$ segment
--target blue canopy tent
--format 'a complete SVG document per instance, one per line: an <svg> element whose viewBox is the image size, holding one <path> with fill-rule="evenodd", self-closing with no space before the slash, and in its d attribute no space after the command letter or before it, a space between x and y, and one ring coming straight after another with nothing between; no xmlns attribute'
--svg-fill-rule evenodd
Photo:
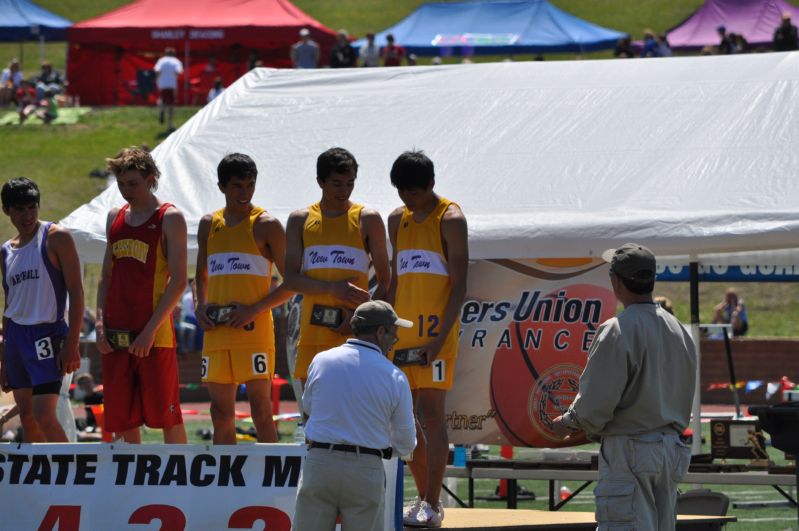
<svg viewBox="0 0 799 531"><path fill-rule="evenodd" d="M20 42L20 59L22 59L23 51L22 43L28 41L38 41L40 45L40 55L43 59L43 41L66 41L66 29L72 26L72 22L49 11L27 0L0 0L0 42Z"/></svg>
<svg viewBox="0 0 799 531"><path fill-rule="evenodd" d="M64 41L66 36L66 29L72 25L71 21L54 14L27 0L0 0L0 41L7 42L27 41L43 39L49 41Z"/></svg>
<svg viewBox="0 0 799 531"><path fill-rule="evenodd" d="M393 34L397 44L405 48L407 52L421 56L478 55L559 52L584 52L611 48L624 33L596 25L569 14L552 5L546 0L481 0L451 3L433 3L423 5L396 25L376 34L376 44L382 47L386 44L386 34ZM364 38L352 44L358 48L366 43Z"/></svg>

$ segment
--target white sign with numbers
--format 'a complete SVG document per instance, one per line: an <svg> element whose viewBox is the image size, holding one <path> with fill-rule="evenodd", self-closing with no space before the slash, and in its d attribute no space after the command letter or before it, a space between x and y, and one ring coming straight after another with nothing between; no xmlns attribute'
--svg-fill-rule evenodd
<svg viewBox="0 0 799 531"><path fill-rule="evenodd" d="M167 531L246 529L267 529L271 531L290 531L294 513L295 500L306 450L305 445L285 444L259 444L218 447L205 445L49 444L0 444L0 512L3 529L36 529L40 531L147 530L159 529ZM393 529L397 470L397 460L384 461L386 471L386 530Z"/></svg>

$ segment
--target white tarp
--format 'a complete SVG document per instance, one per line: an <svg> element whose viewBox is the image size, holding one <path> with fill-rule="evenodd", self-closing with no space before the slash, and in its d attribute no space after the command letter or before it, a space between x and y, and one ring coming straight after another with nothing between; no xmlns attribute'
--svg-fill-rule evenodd
<svg viewBox="0 0 799 531"><path fill-rule="evenodd" d="M770 250L796 247L799 240L799 109L796 105L799 61L797 52L748 55L635 60L504 63L424 67L333 70L256 70L246 75L159 146L154 153L163 174L157 195L177 205L187 215L192 249L200 216L223 205L223 197L216 187L215 167L224 154L239 151L252 155L260 170L255 201L285 222L290 212L321 197L315 181L315 160L320 152L335 145L351 149L361 165L353 199L378 209L386 217L400 202L387 177L394 158L405 149L423 148L436 164L436 191L460 203L468 219L471 257L475 258L596 257L605 249L631 239L649 245L659 256ZM115 187L111 187L62 221L75 232L83 261L101 262L107 210L123 202Z"/></svg>

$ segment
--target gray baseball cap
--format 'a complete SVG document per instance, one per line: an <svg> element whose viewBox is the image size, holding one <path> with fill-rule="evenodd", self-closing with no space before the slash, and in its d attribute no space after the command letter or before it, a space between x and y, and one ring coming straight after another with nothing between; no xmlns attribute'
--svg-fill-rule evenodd
<svg viewBox="0 0 799 531"><path fill-rule="evenodd" d="M602 258L611 264L610 269L613 274L630 279L644 281L648 281L654 278L656 273L656 260L654 255L651 250L642 245L633 243L627 243L616 249L609 249L602 253Z"/></svg>
<svg viewBox="0 0 799 531"><path fill-rule="evenodd" d="M351 319L351 324L354 326L366 327L373 326L387 326L394 325L405 328L409 328L413 327L413 323L408 320L399 318L392 306L388 302L377 300L363 303L357 307Z"/></svg>

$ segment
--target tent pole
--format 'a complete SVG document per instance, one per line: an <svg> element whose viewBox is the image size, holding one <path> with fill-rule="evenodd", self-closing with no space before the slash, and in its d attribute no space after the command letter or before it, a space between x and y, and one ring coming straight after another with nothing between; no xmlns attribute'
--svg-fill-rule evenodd
<svg viewBox="0 0 799 531"><path fill-rule="evenodd" d="M697 359L695 376L696 384L692 407L692 413L691 426L693 433L691 449L693 455L701 453L701 384L700 377L701 357L700 340L701 336L699 324L700 324L699 313L699 267L695 257L691 257L691 261L689 265L690 283L690 308L691 332L696 348Z"/></svg>
<svg viewBox="0 0 799 531"><path fill-rule="evenodd" d="M39 45L40 65L45 59L45 51L44 40L44 36L40 34L39 37Z"/></svg>
<svg viewBox="0 0 799 531"><path fill-rule="evenodd" d="M189 61L190 55L190 41L186 38L184 49L184 105L189 105L189 87L190 77L189 73L190 65Z"/></svg>

